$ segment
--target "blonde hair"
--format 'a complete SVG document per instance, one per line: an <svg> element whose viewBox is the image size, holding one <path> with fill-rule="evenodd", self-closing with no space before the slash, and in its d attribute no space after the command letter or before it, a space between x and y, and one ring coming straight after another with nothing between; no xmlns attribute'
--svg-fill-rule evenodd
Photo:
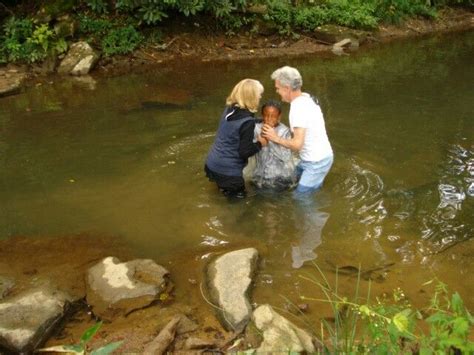
<svg viewBox="0 0 474 355"><path fill-rule="evenodd" d="M262 93L263 93L264 89L263 85L257 80L251 79L243 79L235 86L230 94L226 100L226 104L230 106L236 105L241 108L247 109L251 112L257 112Z"/></svg>

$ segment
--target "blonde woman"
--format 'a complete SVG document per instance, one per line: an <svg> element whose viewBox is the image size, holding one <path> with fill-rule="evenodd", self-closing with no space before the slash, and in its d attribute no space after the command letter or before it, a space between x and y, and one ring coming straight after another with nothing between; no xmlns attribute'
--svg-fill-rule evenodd
<svg viewBox="0 0 474 355"><path fill-rule="evenodd" d="M221 117L215 140L206 159L205 168L206 175L210 181L216 182L220 190L227 196L245 197L245 184L242 171L247 164L249 158L261 150L262 146L266 145L267 141L263 138L259 136L256 143L254 140L255 118L254 116L258 109L259 103L264 90L263 86L259 81L252 79L244 79L235 86L226 101L226 106Z"/></svg>

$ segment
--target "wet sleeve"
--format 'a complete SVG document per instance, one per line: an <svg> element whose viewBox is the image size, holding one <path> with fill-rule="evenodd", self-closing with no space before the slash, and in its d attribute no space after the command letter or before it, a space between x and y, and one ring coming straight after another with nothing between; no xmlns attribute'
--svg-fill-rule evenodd
<svg viewBox="0 0 474 355"><path fill-rule="evenodd" d="M291 150L287 148L269 141L269 146L271 146L271 150L274 155L283 162L287 162L291 160L292 156L292 154ZM279 134L280 137L286 139L291 139L291 134L289 130L290 129L284 129L281 134Z"/></svg>
<svg viewBox="0 0 474 355"><path fill-rule="evenodd" d="M253 121L248 121L242 124L240 131L239 155L242 159L246 159L260 151L262 146L260 142L254 142L255 121L251 120Z"/></svg>

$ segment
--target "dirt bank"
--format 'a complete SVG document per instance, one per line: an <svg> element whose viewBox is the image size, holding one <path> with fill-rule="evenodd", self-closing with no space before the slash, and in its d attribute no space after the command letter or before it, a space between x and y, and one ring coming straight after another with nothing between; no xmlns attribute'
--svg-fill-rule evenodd
<svg viewBox="0 0 474 355"><path fill-rule="evenodd" d="M411 37L418 37L431 34L470 30L474 29L474 13L465 9L457 9L449 8L439 12L439 16L436 20L420 19L411 19L400 25L385 25L372 32L356 31L340 27L332 26L329 35L322 35L320 30L310 33L301 33L290 36L284 36L277 34L240 33L230 36L220 33L214 33L208 30L185 23L175 25L165 30L162 45L148 45L136 51L130 56L107 58L102 58L94 72L105 75L118 75L142 68L146 68L150 65L161 65L176 61L188 60L205 62L250 60L258 58L291 57L312 54L323 56L335 56L331 51L335 39L344 37L344 33L356 38L358 43L357 47L364 48L399 39Z"/></svg>

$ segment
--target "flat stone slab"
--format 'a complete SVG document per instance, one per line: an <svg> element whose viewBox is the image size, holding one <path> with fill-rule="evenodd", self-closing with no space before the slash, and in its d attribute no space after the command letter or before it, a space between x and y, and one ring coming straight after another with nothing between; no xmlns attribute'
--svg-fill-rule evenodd
<svg viewBox="0 0 474 355"><path fill-rule="evenodd" d="M31 352L47 340L54 328L61 320L65 314L71 300L69 296L63 292L43 286L42 287L28 291L15 297L7 299L0 303L0 345L14 352Z"/></svg>
<svg viewBox="0 0 474 355"><path fill-rule="evenodd" d="M329 24L330 25L326 25L320 26L314 30L311 34L312 37L318 40L325 42L329 44L334 44L343 40L349 38L358 43L363 43L370 36L370 32L361 30L356 30L341 26Z"/></svg>
<svg viewBox="0 0 474 355"><path fill-rule="evenodd" d="M2 97L19 93L21 90L23 81L26 77L25 73L19 72L14 70L10 70L0 69L0 97Z"/></svg>
<svg viewBox="0 0 474 355"><path fill-rule="evenodd" d="M136 309L144 308L157 299L161 293L165 290L167 283L165 278L169 273L165 268L157 264L153 260L147 259L138 259L123 263L118 259L114 257L107 257L97 264L88 270L87 279L87 303L92 306L94 314L103 319L112 320L115 316L125 315Z"/></svg>
<svg viewBox="0 0 474 355"><path fill-rule="evenodd" d="M263 340L259 348L256 350L258 354L271 353L277 354L278 353L287 354L297 352L315 353L315 349L311 335L304 330L298 327L288 320L273 310L271 306L267 305L260 305L253 313L253 320L257 328L262 332Z"/></svg>
<svg viewBox="0 0 474 355"><path fill-rule="evenodd" d="M212 302L219 307L219 319L224 327L229 330L237 331L241 331L249 321L251 316L252 308L247 296L250 285L257 265L258 251L253 248L248 248L227 253L219 257L208 266L207 273L209 292Z"/></svg>

